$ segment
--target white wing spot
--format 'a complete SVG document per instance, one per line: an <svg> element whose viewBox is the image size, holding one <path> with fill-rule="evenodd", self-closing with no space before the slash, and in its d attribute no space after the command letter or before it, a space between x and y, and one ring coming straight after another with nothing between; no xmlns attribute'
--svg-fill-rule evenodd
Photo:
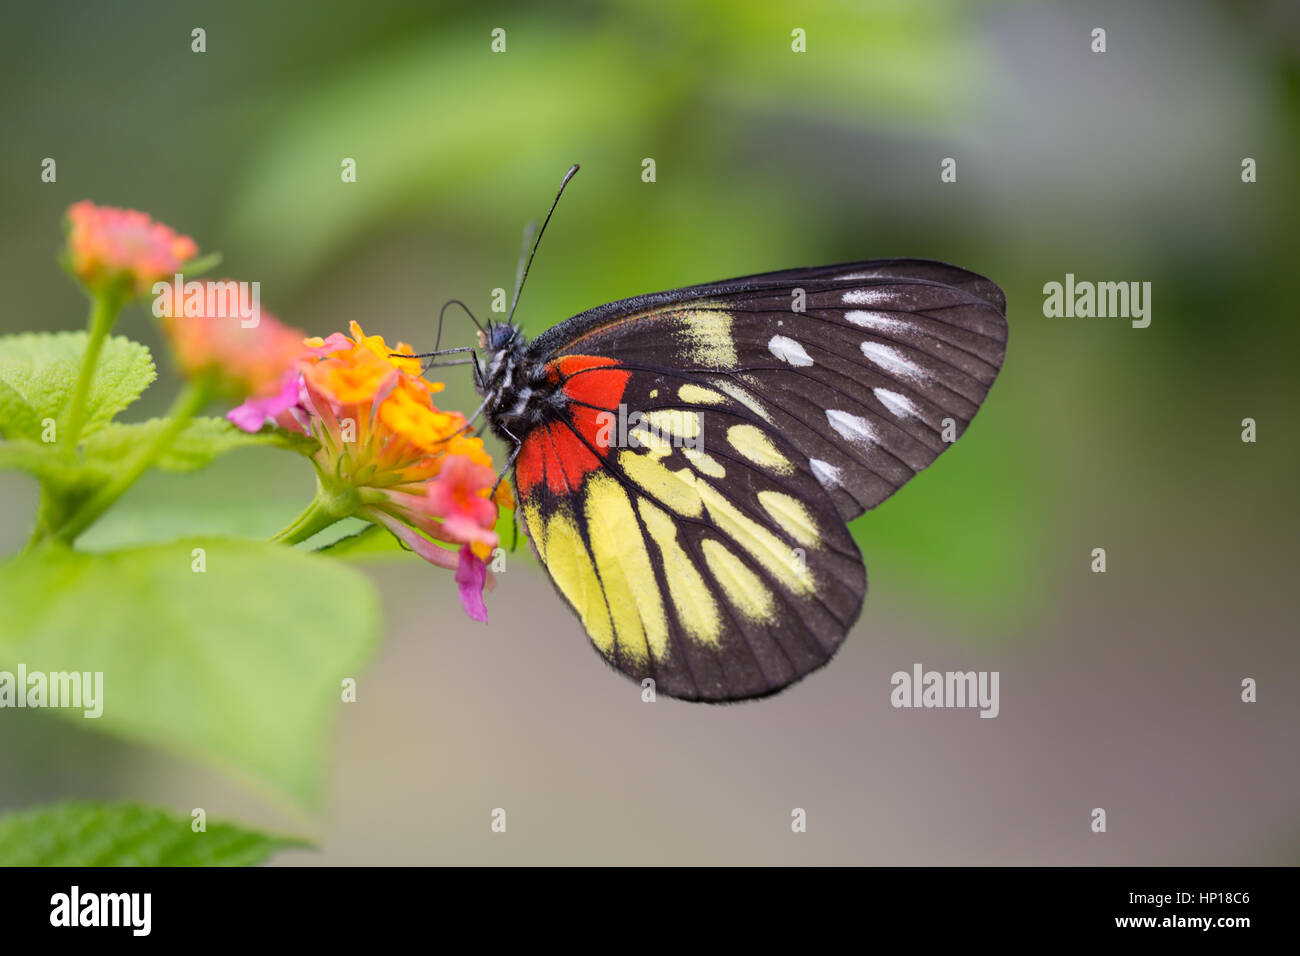
<svg viewBox="0 0 1300 956"><path fill-rule="evenodd" d="M826 413L829 422L834 430L845 439L861 442L874 442L878 440L872 425L865 419L841 410L829 409Z"/></svg>
<svg viewBox="0 0 1300 956"><path fill-rule="evenodd" d="M904 395L882 388L874 388L873 391L876 397L890 412L899 417L922 418L921 411L913 401Z"/></svg>
<svg viewBox="0 0 1300 956"><path fill-rule="evenodd" d="M840 469L822 460L813 458L809 462L812 472L821 485L828 490L842 486Z"/></svg>
<svg viewBox="0 0 1300 956"><path fill-rule="evenodd" d="M853 289L844 293L843 300L844 304L865 305L877 304L891 300L893 296L887 292L875 289Z"/></svg>
<svg viewBox="0 0 1300 956"><path fill-rule="evenodd" d="M769 351L778 359L798 367L812 366L814 362L800 343L790 338L775 334L768 343Z"/></svg>
<svg viewBox="0 0 1300 956"><path fill-rule="evenodd" d="M924 378L928 376L926 370L907 357L898 349L869 340L861 343L861 350L865 356L886 371L905 377Z"/></svg>
<svg viewBox="0 0 1300 956"><path fill-rule="evenodd" d="M852 310L845 313L845 319L861 327L892 331L902 331L908 328L907 322L896 318L886 313L873 311Z"/></svg>

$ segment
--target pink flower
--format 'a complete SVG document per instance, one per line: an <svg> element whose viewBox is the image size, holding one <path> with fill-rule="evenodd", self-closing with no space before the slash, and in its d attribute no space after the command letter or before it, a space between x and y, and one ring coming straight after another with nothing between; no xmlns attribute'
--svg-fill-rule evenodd
<svg viewBox="0 0 1300 956"><path fill-rule="evenodd" d="M251 433L258 432L269 419L301 431L301 426L283 414L298 406L300 402L300 374L294 369L286 373L279 391L272 395L259 398L251 398L227 413L226 418L243 431Z"/></svg>
<svg viewBox="0 0 1300 956"><path fill-rule="evenodd" d="M498 509L488 496L495 485L496 476L491 469L476 463L464 455L449 455L444 461L436 479L428 484L427 492L429 509L440 519L446 532L455 540L494 547L498 539L493 531Z"/></svg>
<svg viewBox="0 0 1300 956"><path fill-rule="evenodd" d="M170 278L199 253L197 245L191 237L180 235L166 225L153 221L147 214L133 210L97 205L83 200L68 208L68 262L73 272L93 291L104 292L121 284L134 296L146 294L155 282Z"/></svg>
<svg viewBox="0 0 1300 956"><path fill-rule="evenodd" d="M483 560L476 556L468 543L459 551L459 561L455 576L463 608L470 619L487 623L487 612L482 594L486 578L486 566Z"/></svg>

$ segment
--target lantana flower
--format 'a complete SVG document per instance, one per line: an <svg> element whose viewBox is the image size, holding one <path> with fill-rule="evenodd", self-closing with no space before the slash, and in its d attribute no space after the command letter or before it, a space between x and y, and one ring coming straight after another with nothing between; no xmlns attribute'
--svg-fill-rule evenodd
<svg viewBox="0 0 1300 956"><path fill-rule="evenodd" d="M353 321L350 338L340 333L308 341L311 354L297 363L301 374L300 404L290 412L297 427L318 440L320 447L313 457L323 497L333 502L345 502L339 510L384 526L429 563L455 570L463 606L472 619L487 620L481 592L488 581L485 560L499 543L494 529L499 507L513 507L509 487L500 483L481 439L467 434L468 422L460 412L440 410L431 399L444 386L426 380L409 344L389 348L381 336L369 336Z"/></svg>
<svg viewBox="0 0 1300 956"><path fill-rule="evenodd" d="M239 319L184 316L178 302L171 302L163 310L163 326L184 372L191 378L207 378L218 392L242 403L226 415L238 428L254 433L268 423L315 438L312 460L318 477L318 495L310 508L275 539L289 544L303 540L344 517L355 516L383 526L429 563L455 571L463 606L470 618L487 620L481 592L492 584L484 561L499 543L495 528L499 507L513 507L509 488L498 479L482 440L467 434L468 422L460 412L439 410L431 398L444 387L423 377L421 364L405 342L391 349L380 336L366 336L356 322L351 323L351 338L338 332L324 339L307 339L263 310L257 326L245 328Z"/></svg>
<svg viewBox="0 0 1300 956"><path fill-rule="evenodd" d="M85 287L92 301L81 365L64 418L60 439L75 448L86 420L91 381L102 348L124 303L149 291L156 282L171 278L198 254L197 243L141 212L97 205L84 200L69 207L66 216L66 247L60 258Z"/></svg>
<svg viewBox="0 0 1300 956"><path fill-rule="evenodd" d="M169 285L162 307L162 326L182 371L191 379L210 378L216 394L241 403L226 416L243 431L254 432L300 403L298 360L308 354L304 331L283 324L265 309L259 309L257 324L247 327L239 315L186 315L181 302L175 301L175 289Z"/></svg>
<svg viewBox="0 0 1300 956"><path fill-rule="evenodd" d="M199 253L195 241L139 211L99 205L83 200L71 206L67 212L68 233L67 242L68 264L74 274L92 291L103 293L122 288L130 297L148 293L155 282L170 278Z"/></svg>

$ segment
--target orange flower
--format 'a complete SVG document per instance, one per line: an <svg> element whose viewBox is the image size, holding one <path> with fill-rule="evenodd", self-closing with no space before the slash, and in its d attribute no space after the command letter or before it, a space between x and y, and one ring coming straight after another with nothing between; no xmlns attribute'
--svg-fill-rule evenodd
<svg viewBox="0 0 1300 956"><path fill-rule="evenodd" d="M306 342L310 354L300 360L305 429L321 443L313 458L323 490L337 501L354 494L360 503L354 514L386 527L428 562L456 570L463 603L471 617L485 620L481 592L487 574L483 561L499 543L494 529L499 507L511 507L509 490L496 489L496 472L481 439L466 434L468 423L461 413L439 409L431 398L444 386L425 380L409 345L388 346L381 336L369 336L353 321L350 338L339 333ZM443 543L463 546L458 550L443 547Z"/></svg>
<svg viewBox="0 0 1300 956"><path fill-rule="evenodd" d="M166 225L153 221L146 213L104 206L82 201L68 208L68 262L73 272L93 291L104 292L123 284L133 296L146 294L157 281L169 279L199 253L197 245L189 236L180 235Z"/></svg>
<svg viewBox="0 0 1300 956"><path fill-rule="evenodd" d="M376 357L369 351L348 353L346 358L332 356L315 363L307 363L302 370L310 386L333 401L340 404L356 404L368 402L397 382L398 373L390 363Z"/></svg>

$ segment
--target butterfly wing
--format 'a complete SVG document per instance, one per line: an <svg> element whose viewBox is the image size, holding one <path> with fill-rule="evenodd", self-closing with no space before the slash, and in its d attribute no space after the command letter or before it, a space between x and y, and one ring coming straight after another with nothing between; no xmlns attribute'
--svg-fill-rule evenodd
<svg viewBox="0 0 1300 956"><path fill-rule="evenodd" d="M578 615L598 652L612 665L635 679L653 678L659 691L685 699L717 701L761 696L778 690L829 660L859 612L867 583L860 554L829 496L801 460L797 449L741 402L686 377L628 369L605 357L570 355L552 365L570 401L568 416L528 432L515 467L519 512L536 551L559 590ZM619 406L640 411L619 416Z"/></svg>
<svg viewBox="0 0 1300 956"><path fill-rule="evenodd" d="M986 279L939 263L888 260L768 274L630 299L581 314L544 334L530 346L570 399L564 414L525 435L515 473L520 513L540 558L606 661L634 678L653 677L660 691L687 699L732 700L771 694L828 661L858 615L866 589L865 570L844 521L883 501L942 451L969 423L1001 366L1007 336L1000 290Z"/></svg>
<svg viewBox="0 0 1300 956"><path fill-rule="evenodd" d="M627 367L670 370L699 377L758 409L770 428L790 436L847 521L885 500L963 434L1000 370L1006 347L1005 297L991 281L956 267L924 260L879 260L772 273L623 300L579 315L539 337L532 346L543 354L582 353L615 356Z"/></svg>

